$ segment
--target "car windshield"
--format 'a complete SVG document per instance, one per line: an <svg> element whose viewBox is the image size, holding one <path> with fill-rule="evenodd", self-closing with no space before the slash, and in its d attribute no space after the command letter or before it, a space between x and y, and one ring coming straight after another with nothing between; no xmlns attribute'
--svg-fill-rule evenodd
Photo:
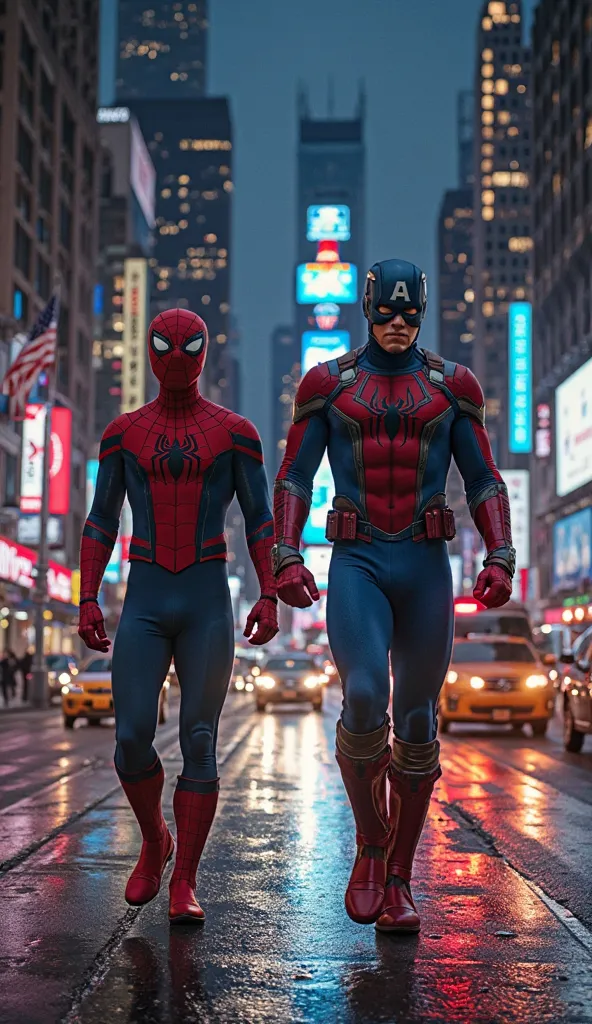
<svg viewBox="0 0 592 1024"><path fill-rule="evenodd" d="M266 664L265 669L269 671L281 671L293 669L298 670L315 670L317 667L315 660L310 657L295 657L271 658Z"/></svg>
<svg viewBox="0 0 592 1024"><path fill-rule="evenodd" d="M67 671L73 662L68 655L62 654L55 654L46 656L46 662L47 666L50 671Z"/></svg>
<svg viewBox="0 0 592 1024"><path fill-rule="evenodd" d="M461 644L456 644L453 652L452 663L456 665L471 662L508 662L535 663L535 658L530 648L525 644L474 642L469 641Z"/></svg>
<svg viewBox="0 0 592 1024"><path fill-rule="evenodd" d="M479 612L475 615L457 616L455 626L457 635L464 635L468 632L475 632L494 635L503 635L531 639L531 629L528 619L521 615L504 615L490 614L486 612Z"/></svg>
<svg viewBox="0 0 592 1024"><path fill-rule="evenodd" d="M85 666L84 671L88 673L111 672L111 661L106 659L94 659Z"/></svg>

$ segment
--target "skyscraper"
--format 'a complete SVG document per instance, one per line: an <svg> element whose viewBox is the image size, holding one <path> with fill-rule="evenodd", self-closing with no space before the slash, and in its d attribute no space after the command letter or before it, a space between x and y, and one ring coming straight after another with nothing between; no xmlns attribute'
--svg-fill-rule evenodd
<svg viewBox="0 0 592 1024"><path fill-rule="evenodd" d="M473 367L485 390L488 426L495 457L502 468L526 468L526 453L522 438L527 436L526 409L517 408L515 437L510 437L509 408L512 402L509 397L509 325L512 303L530 301L532 284L531 261L532 241L530 223L530 173L532 161L529 52L522 43L522 25L521 1L487 0L482 4L477 36L477 57L475 81L474 290L475 298Z"/></svg>
<svg viewBox="0 0 592 1024"><path fill-rule="evenodd" d="M540 596L549 607L550 621L574 621L573 605L579 603L577 622L591 618L589 594L592 583L592 364L592 272L590 234L592 226L592 94L590 90L590 49L592 42L592 5L588 2L575 3L564 0L541 0L536 12L533 35L534 134L533 227L535 247L534 280L534 327L533 344L535 445L533 498L535 563L540 575ZM561 608L564 601L572 607Z"/></svg>
<svg viewBox="0 0 592 1024"><path fill-rule="evenodd" d="M98 0L73 0L58 20L56 3L31 4L22 0L0 5L0 58L3 71L2 92L0 220L3 240L0 261L0 315L14 319L23 330L30 327L52 292L56 271L61 279L61 305L58 328L57 402L72 409L72 466L69 513L62 519L63 541L60 558L75 565L85 513L84 469L91 437L93 389L91 369L92 337L92 303L96 248L96 183L98 140L96 114L98 23ZM4 488L15 477L12 450L3 460Z"/></svg>
<svg viewBox="0 0 592 1024"><path fill-rule="evenodd" d="M211 343L204 373L204 383L209 397L216 402L223 402L225 386L223 347L228 343L230 300L230 244L232 180L232 140L230 116L227 100L223 98L193 100L135 100L133 110L138 120L157 172L155 243L151 261L157 281L151 308L154 314L166 308L178 306L193 309L207 321Z"/></svg>
<svg viewBox="0 0 592 1024"><path fill-rule="evenodd" d="M207 0L176 2L165 0L149 3L145 0L118 0L118 63L116 79L116 91L120 101L131 103L134 99L160 99L199 98L206 93Z"/></svg>

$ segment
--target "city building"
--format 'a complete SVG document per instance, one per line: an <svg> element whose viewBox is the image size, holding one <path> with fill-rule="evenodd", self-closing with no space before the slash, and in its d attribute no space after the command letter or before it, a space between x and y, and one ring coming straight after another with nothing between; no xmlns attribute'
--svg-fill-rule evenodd
<svg viewBox="0 0 592 1024"><path fill-rule="evenodd" d="M155 240L151 261L156 281L152 304L153 315L166 308L179 306L191 309L203 316L208 324L210 347L204 373L204 392L214 401L224 404L228 379L225 375L226 358L223 354L229 338L230 286L230 246L232 182L232 134L228 101L222 97L192 100L180 99L174 102L145 100L134 101L133 107L156 169L156 217Z"/></svg>
<svg viewBox="0 0 592 1024"><path fill-rule="evenodd" d="M444 193L438 217L438 286L437 290L438 350L444 358L463 365L472 366L475 323L474 317L473 214L473 187L474 181L473 152L473 95L463 91L459 96L457 109L458 185ZM477 539L467 507L463 483L457 468L452 464L447 483L447 498L449 506L454 510L458 536L451 542L450 553L462 559L463 545L466 552L469 542L465 531L469 531L471 547L477 547ZM469 588L474 572L467 572L460 575L466 579L465 588ZM468 559L465 554L465 567L468 571Z"/></svg>
<svg viewBox="0 0 592 1024"><path fill-rule="evenodd" d="M521 397L516 402L508 389L514 383L508 356L513 304L530 302L532 290L532 237L530 217L530 178L533 148L531 123L530 74L530 55L522 39L523 27L521 3L489 0L481 4L481 15L478 25L475 85L474 152L474 318L473 369L484 387L488 426L495 458L502 468L527 469L529 448L528 409L521 404L528 399Z"/></svg>
<svg viewBox="0 0 592 1024"><path fill-rule="evenodd" d="M96 248L96 207L98 135L96 120L98 21L98 0L75 0L68 4L68 18L57 17L56 3L43 2L33 5L23 0L0 6L0 52L2 72L2 124L0 128L1 175L0 214L3 242L0 264L0 316L14 320L18 329L26 331L47 302L57 279L61 290L58 335L57 402L72 410L72 466L69 511L61 523L61 546L54 557L75 565L85 512L84 472L93 423L87 412L93 401L91 365L92 343L92 309Z"/></svg>
<svg viewBox="0 0 592 1024"><path fill-rule="evenodd" d="M75 632L71 566L76 566L85 510L85 467L92 430L93 383L92 378L92 306L96 251L98 136L96 117L98 65L98 0L73 0L69 2L14 0L0 5L0 58L2 102L0 133L0 222L3 242L0 260L1 373L16 354L15 346L9 354L8 341L16 333L23 334L31 327L59 282L60 294L55 402L62 427L54 434L59 451L59 513L52 517L50 598L47 637L51 649L71 649ZM31 636L31 579L23 572L11 590L11 564L35 565L40 523L34 504L42 495L27 495L27 511L23 507L23 480L31 463L30 418L17 428L4 421L0 427L0 545L3 551L0 574L2 598L1 636L21 649ZM31 489L36 490L39 478L33 474ZM17 501L22 514L14 521Z"/></svg>
<svg viewBox="0 0 592 1024"><path fill-rule="evenodd" d="M125 259L137 257L147 260L151 257L152 230L154 226L155 182L156 173L138 124L128 108L100 108L98 113L101 147L101 162L99 213L99 255L94 300L94 326L93 365L95 372L94 440L98 444L105 428L122 410L122 375L125 339L124 305ZM148 387L140 396L140 403L151 398L156 383L150 373L144 375Z"/></svg>
<svg viewBox="0 0 592 1024"><path fill-rule="evenodd" d="M206 86L207 2L203 0L176 2L154 0L149 4L144 0L119 0L117 15L117 39L118 59L115 85L119 100L132 102L138 99L153 98L158 100L204 97Z"/></svg>
<svg viewBox="0 0 592 1024"><path fill-rule="evenodd" d="M534 138L533 184L534 276L534 455L533 462L534 564L538 567L540 596L546 606L546 621L566 621L574 624L592 617L592 291L592 89L591 85L592 3L567 0L541 0L536 12L533 31Z"/></svg>
<svg viewBox="0 0 592 1024"><path fill-rule="evenodd" d="M272 425L273 451L269 454L268 465L269 471L275 475L279 469L285 449L287 434L292 421L293 405L298 384L301 374L301 344L292 326L281 326L275 328L271 336L272 384Z"/></svg>
<svg viewBox="0 0 592 1024"><path fill-rule="evenodd" d="M360 95L356 117L349 119L316 119L310 113L306 96L303 92L299 98L299 130L297 198L297 251L295 328L299 340L308 331L348 332L347 347L357 347L366 341L366 325L362 315L360 301L365 281L366 266L365 249L365 184L364 95ZM329 303L340 307L329 322L325 311L315 312L315 306ZM318 316L325 317L319 329ZM314 347L314 340L308 336L307 342Z"/></svg>

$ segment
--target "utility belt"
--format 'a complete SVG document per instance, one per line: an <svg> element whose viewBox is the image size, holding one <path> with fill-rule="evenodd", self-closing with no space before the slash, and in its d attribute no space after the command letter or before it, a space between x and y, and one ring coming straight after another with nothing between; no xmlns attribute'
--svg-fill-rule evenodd
<svg viewBox="0 0 592 1024"><path fill-rule="evenodd" d="M439 539L452 540L456 532L453 510L446 505L427 510L420 519L398 533L390 534L376 527L369 522L362 519L356 511L345 511L334 509L328 513L325 537L329 541L344 541L361 540L371 544L373 539L388 541L398 541L412 538L415 541Z"/></svg>

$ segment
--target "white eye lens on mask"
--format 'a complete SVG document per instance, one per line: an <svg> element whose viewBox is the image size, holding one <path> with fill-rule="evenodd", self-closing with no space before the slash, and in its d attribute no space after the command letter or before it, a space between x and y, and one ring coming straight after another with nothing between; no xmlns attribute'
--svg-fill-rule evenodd
<svg viewBox="0 0 592 1024"><path fill-rule="evenodd" d="M159 335L153 332L152 339L152 344L155 351L161 353L167 352L172 347L170 342L165 339Z"/></svg>
<svg viewBox="0 0 592 1024"><path fill-rule="evenodd" d="M203 346L204 338L203 334L199 334L188 342L184 347L184 351L190 354L198 354L201 350Z"/></svg>

